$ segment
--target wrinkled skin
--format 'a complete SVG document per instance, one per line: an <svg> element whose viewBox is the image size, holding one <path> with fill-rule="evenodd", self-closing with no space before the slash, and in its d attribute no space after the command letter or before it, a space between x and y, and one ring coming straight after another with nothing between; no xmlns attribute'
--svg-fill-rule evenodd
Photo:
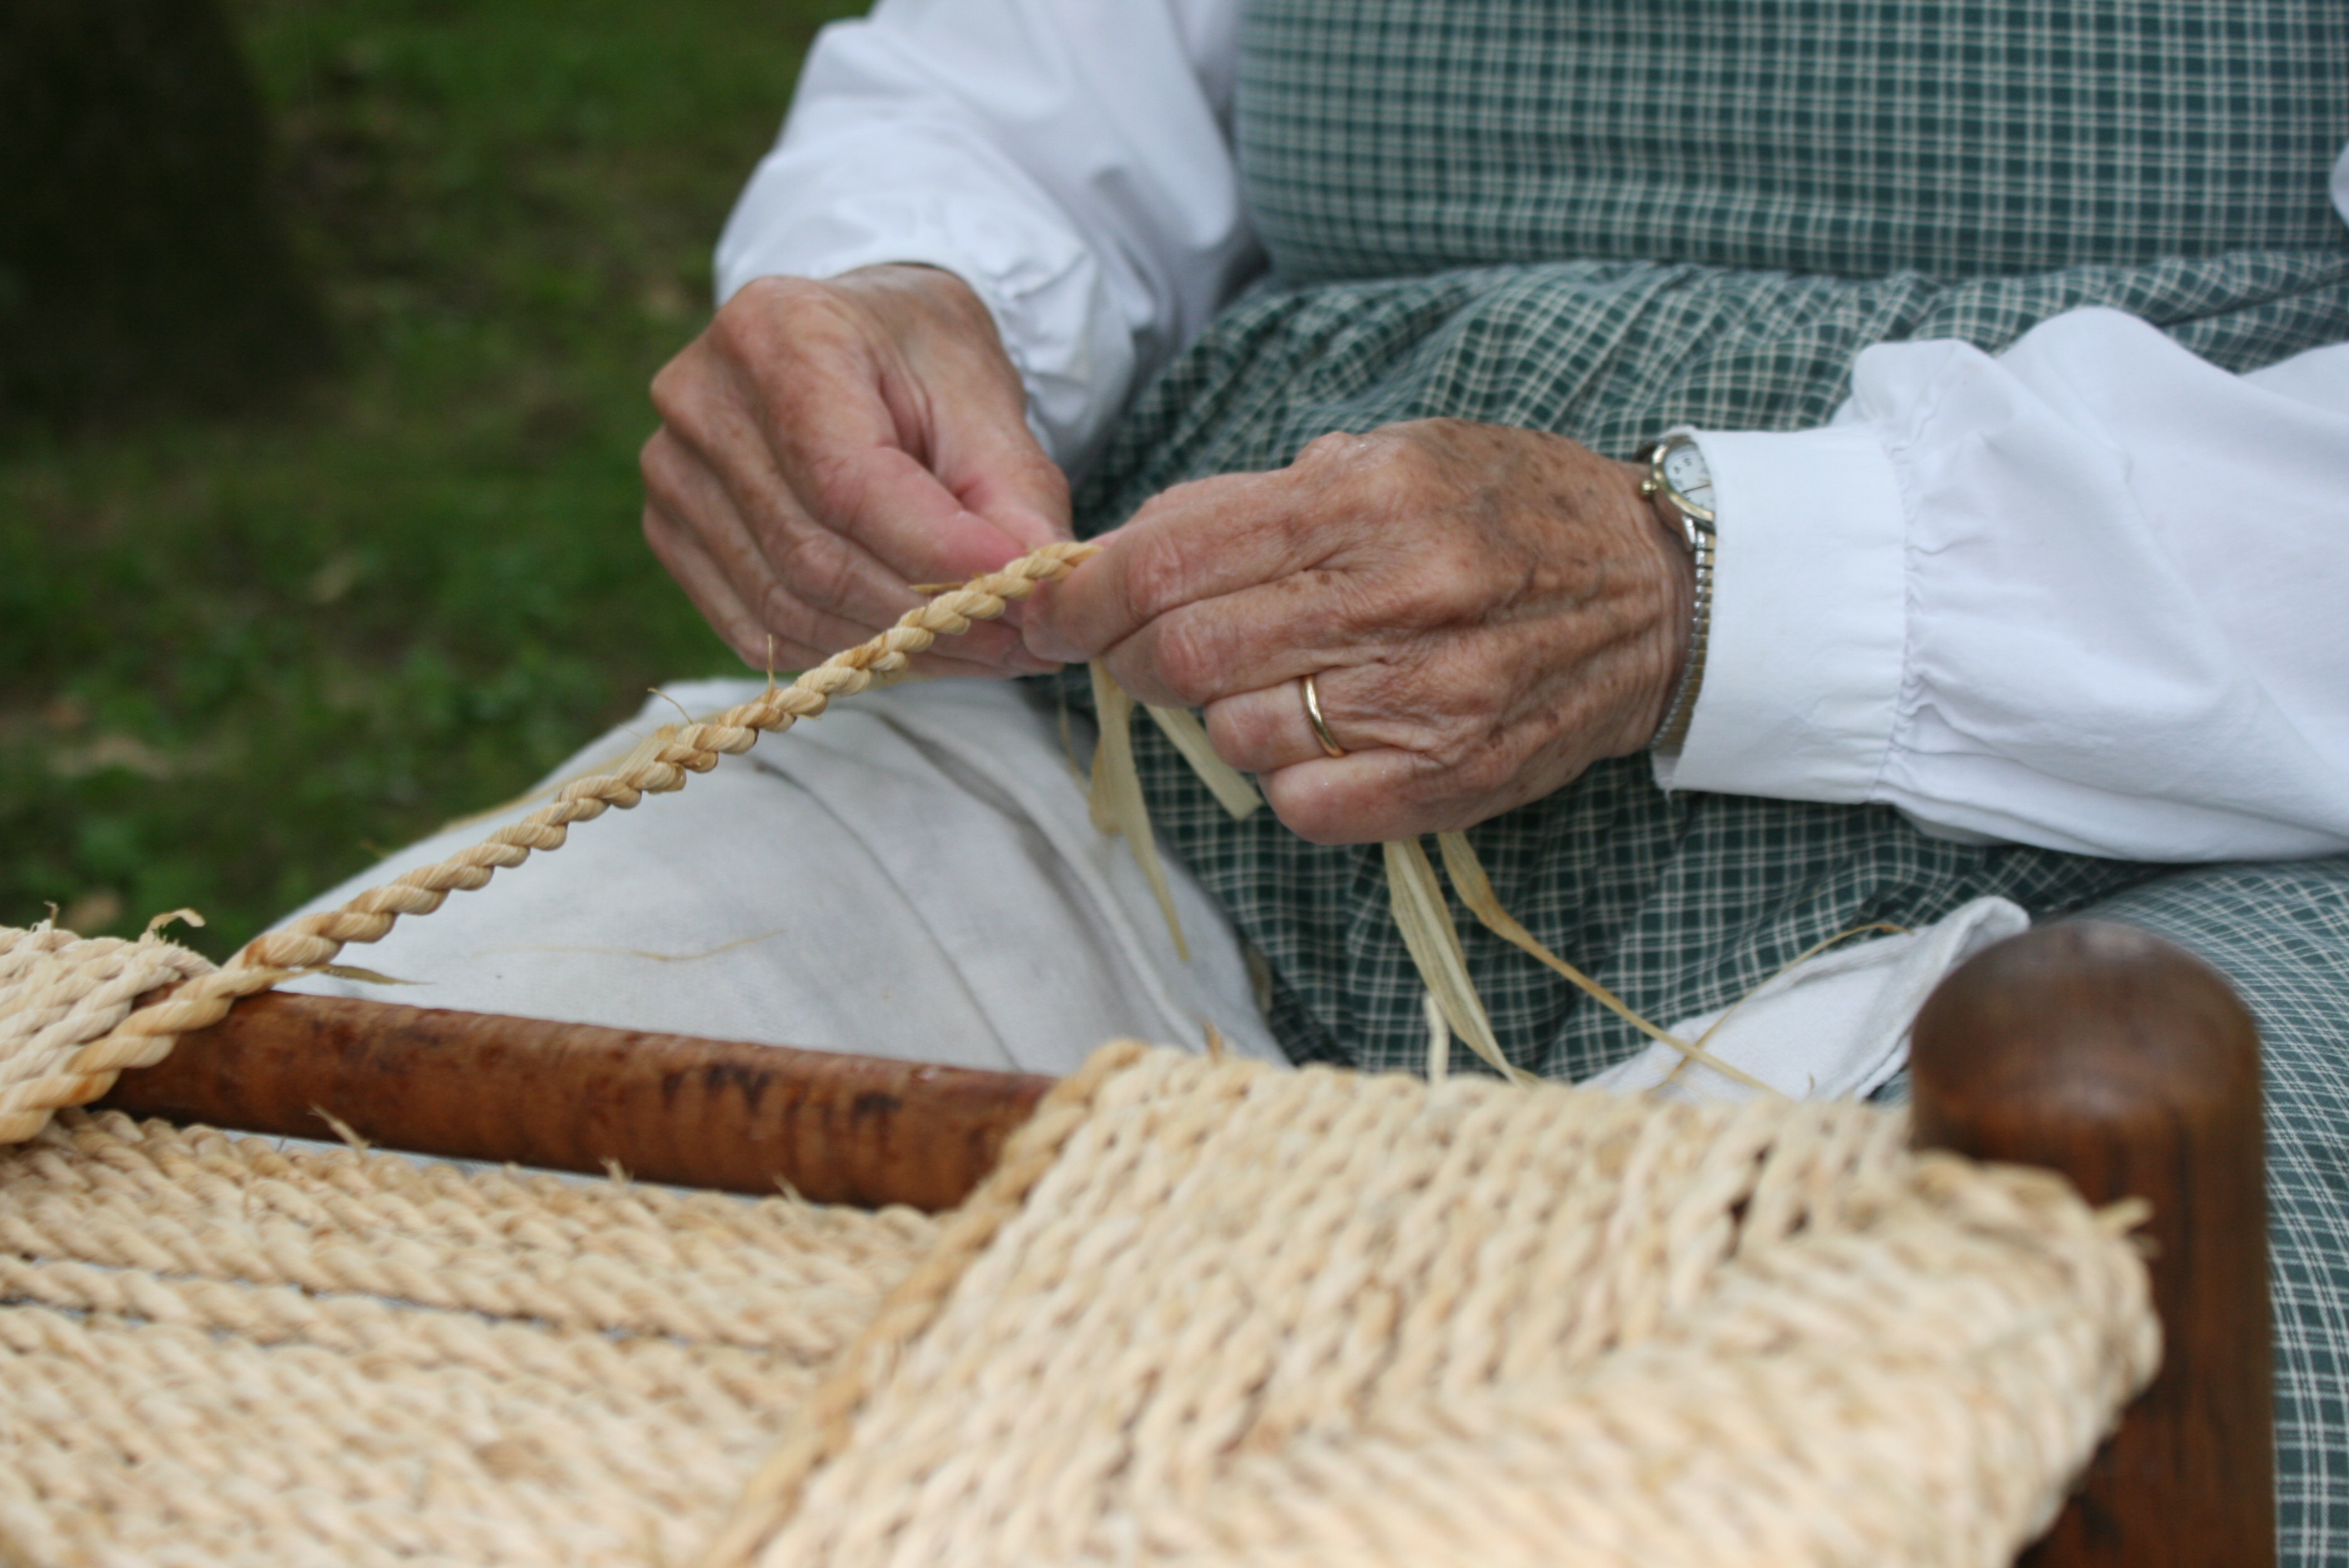
<svg viewBox="0 0 2349 1568"><path fill-rule="evenodd" d="M652 397L664 423L642 450L647 542L720 635L752 666L800 668L873 635L920 602L908 584L963 581L1070 533L1067 483L1026 428L1024 392L983 304L961 280L930 268L881 265L825 282L767 277L744 287L655 379ZM979 625L917 662L926 673L1001 676L1051 668L1022 648L1015 623Z"/></svg>
<svg viewBox="0 0 2349 1568"><path fill-rule="evenodd" d="M1148 703L1203 707L1217 752L1259 779L1281 820L1316 842L1371 841L1468 826L1561 788L1598 759L1639 750L1660 727L1684 653L1693 576L1685 553L1638 489L1642 471L1545 432L1435 419L1320 438L1279 472L1224 476L1174 488L1151 501L1116 534L1108 552L1079 568L1028 622L1029 645L1052 659L1103 656L1123 685ZM1299 679L1311 674L1340 758L1327 758L1309 724Z"/></svg>
<svg viewBox="0 0 2349 1568"><path fill-rule="evenodd" d="M1134 695L1156 705L1202 707L1218 753L1258 779L1281 820L1316 842L1366 842L1467 826L1559 789L1598 759L1637 751L1659 727L1685 654L1693 576L1674 527L1637 492L1642 470L1543 431L1433 419L1319 439L1280 471L1215 477L1166 490L1102 542L1110 547L1002 624L980 626L923 660L930 673L1001 676L1100 655ZM744 289L654 383L663 425L644 449L647 540L716 628L752 665L802 665L873 634L917 602L910 583L960 581L1069 532L1067 485L1026 428L1020 384L982 304L950 273L892 265L828 281L765 279ZM1343 758L1327 757L1309 725L1299 683L1310 674Z"/></svg>

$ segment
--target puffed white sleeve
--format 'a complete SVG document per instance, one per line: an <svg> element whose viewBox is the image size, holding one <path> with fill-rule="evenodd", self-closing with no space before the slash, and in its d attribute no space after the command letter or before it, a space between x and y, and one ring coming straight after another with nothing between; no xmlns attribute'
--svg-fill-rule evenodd
<svg viewBox="0 0 2349 1568"><path fill-rule="evenodd" d="M1664 787L1894 806L1931 830L2104 855L2174 861L2318 855L2349 849L2349 343L2313 350L2248 376L2222 372L2132 315L2093 308L2050 319L1996 357L1951 341L1878 345L1856 361L1853 397L1829 428L1794 434L1699 432L1720 521L1710 652L1683 749L1656 762ZM2335 172L2336 199L2349 213L2349 153Z"/></svg>
<svg viewBox="0 0 2349 1568"><path fill-rule="evenodd" d="M1666 787L1895 806L1928 827L2084 852L2157 860L2309 855L2349 849L2349 344L2316 350L2251 377L2220 371L2134 316L2085 309L2044 323L1996 359L1954 341L1878 346L1859 356L1851 403L1838 424L1797 435L1701 432L1721 520L1710 651L1683 751L1658 766Z"/></svg>
<svg viewBox="0 0 2349 1568"><path fill-rule="evenodd" d="M920 262L957 273L987 303L1029 390L1030 422L1052 456L1073 469L1092 454L1133 386L1197 333L1213 311L1261 263L1243 211L1228 137L1239 0L881 0L869 17L826 26L812 48L781 138L740 197L718 246L717 291L720 303L757 276L824 276L882 262Z"/></svg>

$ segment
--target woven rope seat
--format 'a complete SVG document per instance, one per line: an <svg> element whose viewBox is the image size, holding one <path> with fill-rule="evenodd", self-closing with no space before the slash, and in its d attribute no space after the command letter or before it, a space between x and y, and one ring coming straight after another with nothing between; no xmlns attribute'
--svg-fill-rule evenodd
<svg viewBox="0 0 2349 1568"><path fill-rule="evenodd" d="M486 1171L347 1150L306 1154L109 1112L67 1112L0 1159L0 1547L21 1563L2003 1563L2051 1518L2073 1476L2157 1361L2158 1334L2123 1213L2095 1213L2052 1174L1909 1151L1902 1116L1852 1105L1676 1106L1544 1087L1278 1070L1120 1044L1054 1090L965 1204L942 1218ZM184 961L33 933L50 970Z"/></svg>

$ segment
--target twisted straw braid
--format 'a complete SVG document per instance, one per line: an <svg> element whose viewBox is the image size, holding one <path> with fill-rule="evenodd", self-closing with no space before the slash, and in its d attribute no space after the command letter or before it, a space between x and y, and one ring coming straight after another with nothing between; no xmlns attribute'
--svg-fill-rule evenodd
<svg viewBox="0 0 2349 1568"><path fill-rule="evenodd" d="M150 936L134 943L110 938L82 939L46 923L28 930L0 927L0 1144L21 1141L37 1132L56 1108L86 1102L111 1086L113 1072L98 1081L77 1070L90 1041L109 1035L129 1015L137 997L153 989L213 973L213 965L198 954Z"/></svg>
<svg viewBox="0 0 2349 1568"><path fill-rule="evenodd" d="M379 941L401 916L430 913L453 892L479 890L499 871L564 845L570 826L683 787L689 777L750 748L761 732L779 732L880 680L901 674L942 635L958 634L1101 551L1098 544L1064 542L1049 545L909 610L894 627L709 720L683 726L663 742L608 772L572 781L549 804L434 865L416 869L325 912L254 939L220 968L168 943L117 944L133 953L73 951L78 961L111 964L98 979L83 981L61 961L74 939L47 928L0 934L0 1143L19 1142L37 1132L55 1110L101 1097L121 1071L163 1060L180 1035L217 1023L236 1001L333 961L346 944ZM129 1003L144 991L183 981L171 997L132 1013Z"/></svg>

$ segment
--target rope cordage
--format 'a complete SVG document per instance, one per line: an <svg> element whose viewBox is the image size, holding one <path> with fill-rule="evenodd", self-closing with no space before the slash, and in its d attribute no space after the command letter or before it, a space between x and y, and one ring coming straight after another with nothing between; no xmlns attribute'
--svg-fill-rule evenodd
<svg viewBox="0 0 2349 1568"><path fill-rule="evenodd" d="M84 1103L104 1092L120 1068L159 1062L171 1047L167 1037L157 1049L150 1036L128 1045L115 1036L138 997L152 990L214 972L211 961L190 950L158 939L153 930L138 942L109 937L84 939L47 923L31 929L0 928L0 1144L18 1142L36 1134L57 1107Z"/></svg>
<svg viewBox="0 0 2349 1568"><path fill-rule="evenodd" d="M343 1150L289 1154L213 1131L70 1110L0 1161L0 1561L37 1568L92 1563L161 1568L409 1568L420 1563L639 1567L690 1561L773 1443L774 1421L809 1398L831 1359L869 1323L882 1296L931 1249L937 1223L903 1208L880 1213L494 1171L476 1174Z"/></svg>
<svg viewBox="0 0 2349 1568"><path fill-rule="evenodd" d="M1209 1059L1129 1046L1108 1047L1054 1092L795 1418L700 1568L829 1568L878 1563L1343 1565L1543 1563L1647 1568L1840 1563L1966 1568L2004 1564L2052 1519L2076 1471L2157 1362L2158 1332L2126 1209L2095 1214L2055 1176L1909 1150L1906 1116L1862 1106L1764 1100L1703 1108L1458 1077L1444 1083Z"/></svg>

